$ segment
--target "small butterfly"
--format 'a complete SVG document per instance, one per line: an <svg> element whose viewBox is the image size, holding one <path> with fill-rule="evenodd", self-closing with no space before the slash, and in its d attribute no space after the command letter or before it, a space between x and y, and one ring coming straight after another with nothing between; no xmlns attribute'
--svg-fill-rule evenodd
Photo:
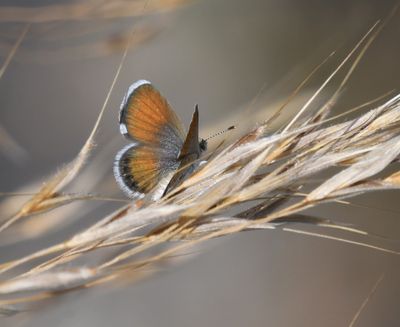
<svg viewBox="0 0 400 327"><path fill-rule="evenodd" d="M120 133L133 142L120 150L116 156L114 164L114 175L118 184L127 196L131 198L141 198L157 188L157 193L152 196L156 198L164 195L177 186L195 169L195 163L207 146L207 141L198 137L199 121L198 107L196 106L188 132L185 137L184 127L181 122L167 101L153 86L149 81L139 80L130 86L121 104L119 116Z"/></svg>

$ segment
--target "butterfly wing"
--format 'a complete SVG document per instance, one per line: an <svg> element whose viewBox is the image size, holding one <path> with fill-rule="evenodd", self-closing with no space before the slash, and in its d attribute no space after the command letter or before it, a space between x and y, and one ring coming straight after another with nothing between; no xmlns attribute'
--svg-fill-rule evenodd
<svg viewBox="0 0 400 327"><path fill-rule="evenodd" d="M120 150L116 157L114 167L114 175L121 189L130 197L142 197L156 187L164 177L176 170L179 165L178 157L183 144L184 133L182 124L166 100L148 81L141 80L131 85L121 105L119 120L121 133L135 142Z"/></svg>
<svg viewBox="0 0 400 327"><path fill-rule="evenodd" d="M123 135L135 141L159 148L168 149L175 154L179 153L185 138L185 134L183 126L176 114L163 96L154 88L150 82L143 80L139 80L130 86L128 91L121 105L119 120L120 124L120 130Z"/></svg>
<svg viewBox="0 0 400 327"><path fill-rule="evenodd" d="M199 119L198 106L196 105L189 128L185 141L182 146L179 154L179 158L183 158L189 155L197 155L197 159L200 155L199 135Z"/></svg>
<svg viewBox="0 0 400 327"><path fill-rule="evenodd" d="M146 145L133 143L120 150L115 159L114 168L114 174L117 182L122 190L131 198L141 198L146 194L155 189L163 178L168 178L167 176L178 168L179 164L178 160L175 158L170 158L165 154L154 148Z"/></svg>
<svg viewBox="0 0 400 327"><path fill-rule="evenodd" d="M189 129L184 143L178 157L179 161L179 165L177 171L173 175L166 188L165 187L164 195L182 183L183 180L195 170L197 165L196 160L200 157L201 151L199 141L199 117L197 104L194 112Z"/></svg>

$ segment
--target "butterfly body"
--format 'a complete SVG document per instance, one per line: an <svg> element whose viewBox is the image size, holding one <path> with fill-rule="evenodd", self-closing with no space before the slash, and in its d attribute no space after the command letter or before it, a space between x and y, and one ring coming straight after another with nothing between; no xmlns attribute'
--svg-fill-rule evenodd
<svg viewBox="0 0 400 327"><path fill-rule="evenodd" d="M148 193L156 189L160 189L154 197L158 197L167 193L182 182L195 168L195 163L207 146L207 141L198 138L198 108L196 107L187 135L185 134L183 126L176 114L163 96L147 80L139 80L130 86L122 102L119 116L120 132L132 142L117 153L114 165L114 175L119 186L130 198L142 198Z"/></svg>

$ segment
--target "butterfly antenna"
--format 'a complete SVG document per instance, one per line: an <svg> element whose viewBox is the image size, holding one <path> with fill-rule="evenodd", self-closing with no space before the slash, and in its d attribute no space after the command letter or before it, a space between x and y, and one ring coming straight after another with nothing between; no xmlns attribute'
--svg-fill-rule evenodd
<svg viewBox="0 0 400 327"><path fill-rule="evenodd" d="M215 137L225 133L236 128L234 125L231 126L222 131L216 133L206 138L205 141L207 141Z"/></svg>

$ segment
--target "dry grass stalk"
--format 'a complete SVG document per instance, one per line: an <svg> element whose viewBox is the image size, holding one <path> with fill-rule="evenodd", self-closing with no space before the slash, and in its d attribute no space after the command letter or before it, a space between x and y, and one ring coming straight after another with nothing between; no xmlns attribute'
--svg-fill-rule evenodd
<svg viewBox="0 0 400 327"><path fill-rule="evenodd" d="M267 123L262 124L235 142L216 152L191 176L167 196L156 202L151 201L151 194L141 200L131 202L68 239L52 246L0 265L0 274L4 276L0 286L0 293L5 297L0 302L0 314L12 314L22 310L21 303L34 303L71 290L93 286L127 277L131 279L143 275L143 268L151 266L194 244L213 238L253 229L280 229L290 232L336 240L398 255L397 251L370 244L372 236L368 232L333 223L333 221L299 213L325 202L335 202L347 197L378 190L396 189L400 187L399 171L386 176L375 177L400 157L400 95L396 95L379 106L352 120L328 126L323 118L335 102L336 96L328 102L328 107L309 109L315 96L301 109L300 113L279 132L267 134ZM93 144L93 138L126 55L127 47L93 131L75 160L63 168L42 187L18 212L15 216L3 223L0 233L6 233L9 227L19 228L24 222L14 225L20 218L27 217L39 211L49 210L78 200L72 196L60 193L65 186L76 177L87 159ZM291 222L308 224L323 228L333 228L365 239L358 241L287 227ZM83 265L76 260L100 253L103 248L115 249L113 257L100 256L100 261L93 265ZM340 169L315 188L309 178L333 167ZM368 45L364 39L355 48L351 55L361 48L361 55ZM166 245L157 254L150 254L146 251L159 245ZM349 56L339 65L340 69L353 56ZM299 190L312 188L310 192L303 194Z"/></svg>
<svg viewBox="0 0 400 327"><path fill-rule="evenodd" d="M384 274L381 274L381 275L374 285L373 286L368 295L365 299L357 312L351 321L349 325L349 327L353 327L358 319L361 313L364 309L367 304L376 291L378 287L384 278Z"/></svg>
<svg viewBox="0 0 400 327"><path fill-rule="evenodd" d="M85 0L66 4L34 6L0 6L0 22L7 23L0 33L5 41L0 43L0 53L9 54L7 58L6 63L0 71L0 79L11 59L24 62L32 62L44 64L55 63L62 61L79 60L107 56L123 52L126 44L131 34L131 26L125 22L127 17L141 17L175 10L189 3L189 0L141 0L137 1L121 0L115 0L103 2ZM160 31L160 27L153 22L152 26L142 25L138 31L135 21L135 38L130 40L131 47L135 48L152 38ZM14 59L15 53L29 29L29 41L22 49ZM17 34L18 40L10 53L9 48ZM25 23L22 33L15 26L19 23ZM80 23L78 29L76 22ZM40 47L34 46L39 43Z"/></svg>
<svg viewBox="0 0 400 327"><path fill-rule="evenodd" d="M2 6L0 13L0 22L13 22L36 23L43 23L61 21L75 21L101 19L112 19L126 17L133 17L156 12L171 10L189 2L186 0L152 0L146 6L147 0L130 1L128 0L117 0L104 2L100 4L94 1L88 0L67 4L42 6L38 7Z"/></svg>

